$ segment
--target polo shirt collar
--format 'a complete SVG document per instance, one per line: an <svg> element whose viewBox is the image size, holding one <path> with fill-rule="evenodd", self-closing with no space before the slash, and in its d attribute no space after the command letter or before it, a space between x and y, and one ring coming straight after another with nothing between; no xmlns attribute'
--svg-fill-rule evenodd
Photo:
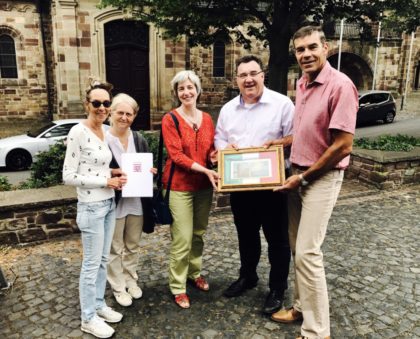
<svg viewBox="0 0 420 339"><path fill-rule="evenodd" d="M328 81L330 71L332 67L328 61L326 61L325 65L312 83L324 84L324 83ZM300 83L303 84L307 81L307 79L306 75L303 75L301 79Z"/></svg>

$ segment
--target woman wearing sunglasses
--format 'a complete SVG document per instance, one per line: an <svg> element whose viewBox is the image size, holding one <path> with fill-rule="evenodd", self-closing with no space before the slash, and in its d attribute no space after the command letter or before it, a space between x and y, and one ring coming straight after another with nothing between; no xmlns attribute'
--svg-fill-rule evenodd
<svg viewBox="0 0 420 339"><path fill-rule="evenodd" d="M79 288L81 311L81 330L100 338L107 338L112 336L115 330L105 322L116 323L122 319L122 315L107 306L104 298L107 273L107 263L115 226L115 212L114 189L120 189L126 183L126 178L119 169L109 169L112 155L105 139L105 131L103 125L109 114L111 103L111 93L112 85L98 81L92 81L86 92L86 98L84 104L87 115L86 119L71 129L67 139L67 147L63 170L63 180L66 185L76 186L78 199L77 208L77 223L81 233L83 249L83 258L79 283Z"/></svg>
<svg viewBox="0 0 420 339"><path fill-rule="evenodd" d="M142 291L138 284L137 268L139 257L139 244L143 228L148 229L154 227L153 212L150 198L121 197L121 191L116 191L116 226L112 242L108 270L108 281L111 286L116 301L122 306L130 306L133 299L139 299L142 295ZM121 93L114 97L112 102L110 119L111 127L106 134L106 139L113 154L113 160L110 167L120 168L122 153L141 153L148 152L148 146L146 140L141 134L130 129L139 109L137 102L129 95ZM156 169L152 168L151 172L156 174Z"/></svg>
<svg viewBox="0 0 420 339"><path fill-rule="evenodd" d="M210 208L213 194L219 175L208 167L214 154L214 126L210 115L197 109L196 105L201 91L201 85L198 76L192 71L181 71L175 75L171 82L171 86L179 106L171 112L179 123L179 132L171 115L166 113L162 121L162 130L168 155L163 175L163 185L166 190L169 180L171 165L175 164L174 171L170 186L169 205L173 220L170 228L172 240L170 252L169 285L176 304L183 309L190 308L190 301L186 291L187 280L195 287L202 291L209 291L209 284L201 274L203 247L203 237L207 227Z"/></svg>

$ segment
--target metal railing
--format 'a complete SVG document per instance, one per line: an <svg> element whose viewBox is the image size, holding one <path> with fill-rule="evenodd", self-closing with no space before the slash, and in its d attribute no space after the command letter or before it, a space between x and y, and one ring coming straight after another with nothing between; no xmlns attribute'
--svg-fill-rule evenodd
<svg viewBox="0 0 420 339"><path fill-rule="evenodd" d="M363 28L360 24L354 23L345 23L343 27L343 38L348 39L358 39L363 33ZM324 31L328 38L334 38L338 39L340 36L340 21L324 25ZM387 28L381 28L381 39L396 39L401 38L401 34L391 29ZM379 26L377 22L370 24L371 32L371 37L373 41L376 38Z"/></svg>

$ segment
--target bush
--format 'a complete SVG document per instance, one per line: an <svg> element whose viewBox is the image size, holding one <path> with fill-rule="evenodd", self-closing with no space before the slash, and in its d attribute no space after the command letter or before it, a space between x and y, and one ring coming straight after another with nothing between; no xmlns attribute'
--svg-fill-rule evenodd
<svg viewBox="0 0 420 339"><path fill-rule="evenodd" d="M57 185L62 183L62 172L66 149L65 143L61 141L51 146L48 151L40 152L37 156L37 161L32 164L30 168L31 172L30 178L22 184L18 186L19 189L40 188Z"/></svg>
<svg viewBox="0 0 420 339"><path fill-rule="evenodd" d="M364 149L378 150L391 151L403 151L407 152L412 150L416 146L420 146L420 138L417 138L405 135L399 134L395 136L386 135L380 136L376 139L360 138L354 140L354 146Z"/></svg>
<svg viewBox="0 0 420 339"><path fill-rule="evenodd" d="M10 191L12 189L12 185L9 183L8 178L4 176L0 176L0 191Z"/></svg>
<svg viewBox="0 0 420 339"><path fill-rule="evenodd" d="M149 147L149 151L153 153L153 163L154 167L157 167L158 152L159 146L160 131L158 132L142 132L142 134L145 138L147 142ZM163 147L163 167L167 156L167 152L165 147Z"/></svg>

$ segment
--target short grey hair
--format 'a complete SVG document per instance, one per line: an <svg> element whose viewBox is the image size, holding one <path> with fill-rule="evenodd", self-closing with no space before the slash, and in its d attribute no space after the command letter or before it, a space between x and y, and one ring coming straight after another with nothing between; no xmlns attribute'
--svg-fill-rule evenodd
<svg viewBox="0 0 420 339"><path fill-rule="evenodd" d="M177 95L178 84L187 80L190 80L195 86L199 97L202 91L201 84L199 77L194 73L196 72L189 70L185 70L177 73L173 78L170 83L171 87L174 92L175 97L178 98Z"/></svg>
<svg viewBox="0 0 420 339"><path fill-rule="evenodd" d="M130 105L133 110L135 115L137 114L139 110L139 106L135 99L130 96L127 94L123 93L119 93L113 98L111 106L111 112L117 111L116 110L119 104L124 103Z"/></svg>

